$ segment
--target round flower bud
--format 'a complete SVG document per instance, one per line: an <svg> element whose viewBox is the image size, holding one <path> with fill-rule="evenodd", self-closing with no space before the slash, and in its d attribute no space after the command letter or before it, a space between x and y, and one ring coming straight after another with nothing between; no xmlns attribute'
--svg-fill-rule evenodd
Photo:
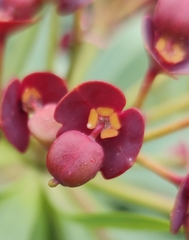
<svg viewBox="0 0 189 240"><path fill-rule="evenodd" d="M188 11L189 7L189 0L158 0L154 13L153 20L154 20L155 28L160 34L169 35L171 35L177 38L188 38L189 36L189 30L188 32L189 24L189 15Z"/></svg>
<svg viewBox="0 0 189 240"><path fill-rule="evenodd" d="M73 13L79 9L85 7L93 1L94 0L55 0L55 1L58 5L58 12L63 15L69 14Z"/></svg>
<svg viewBox="0 0 189 240"><path fill-rule="evenodd" d="M102 165L104 154L103 150L100 145L96 143L94 139L78 131L68 131L58 137L51 146L48 153L46 162L47 168L56 181L61 184L65 186L72 187L76 187L86 183L90 180L95 177L96 173L98 172Z"/></svg>

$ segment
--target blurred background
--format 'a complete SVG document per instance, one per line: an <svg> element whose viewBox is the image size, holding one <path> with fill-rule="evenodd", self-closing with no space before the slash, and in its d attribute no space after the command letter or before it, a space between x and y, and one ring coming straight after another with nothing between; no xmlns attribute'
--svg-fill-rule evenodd
<svg viewBox="0 0 189 240"><path fill-rule="evenodd" d="M52 189L48 187L48 181L51 177L45 168L46 151L33 138L26 153L21 154L10 145L1 132L0 139L0 239L9 240L92 240L159 239L165 240L178 239L185 239L182 231L174 236L169 233L169 217L177 191L176 187L136 163L135 165L121 176L112 180L104 180L100 173L92 180L83 186L71 189L60 185ZM88 6L88 11L83 21L90 24L90 17L96 17L98 24L102 29L96 31L96 25L92 27L84 24L84 35L79 51L75 57L71 49L72 41L68 38L68 45L64 37L72 35L74 28L75 14L64 16L58 15L54 5L49 4L43 8L37 17L38 21L34 24L13 34L7 39L3 69L3 83L5 87L12 78L17 77L21 80L29 73L40 71L51 71L59 76L69 80L68 85L70 89L80 82L92 80L101 80L109 82L119 87L125 93L127 100L127 108L131 106L137 95L138 90L148 66L148 59L143 45L141 33L141 21L143 17L153 6L154 1L142 1L132 1L133 5L128 1L124 1L116 8L111 7L111 1L102 0L101 12L95 4L98 15L93 15L93 6ZM188 75L175 80L161 74L156 80L146 100L142 110L147 120L146 125L146 131L181 118L187 117L189 104L188 94L189 86ZM187 171L189 156L188 142L189 130L185 129L175 133L144 143L141 152L149 156L162 165L182 175ZM114 15L118 14L122 5L125 12L119 19L114 19ZM106 10L111 17L103 27Z"/></svg>

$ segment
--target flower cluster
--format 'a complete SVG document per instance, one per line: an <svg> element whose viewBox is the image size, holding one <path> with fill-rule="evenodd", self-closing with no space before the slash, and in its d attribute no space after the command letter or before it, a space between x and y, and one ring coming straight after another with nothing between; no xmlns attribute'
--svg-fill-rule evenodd
<svg viewBox="0 0 189 240"><path fill-rule="evenodd" d="M174 78L178 75L189 74L189 0L137 0L133 1L125 0L36 0L0 0L0 128L2 132L1 137L5 137L21 154L29 148L30 137L34 138L40 145L39 149L47 152L43 166L48 174L52 175L52 179L48 183L50 187L55 187L59 184L71 188L83 185L100 173L104 179L113 179L124 173L134 165L136 160L142 165L178 187L178 191L170 218L170 231L175 234L183 227L186 235L189 240L189 175L187 170L185 176L180 176L156 162L145 154L139 154L144 141L153 139L189 126L189 117L175 123L151 130L144 135L145 127L153 117L153 111L144 108L144 114L140 111L153 82L159 73L164 73ZM130 16L135 12L148 7L149 11L142 21L142 34L145 48L149 56L149 65L138 94L134 100L131 108L126 109L126 98L124 93L115 86L104 81L94 80L80 83L92 58L96 55L97 48L90 44L106 46L108 41L123 20ZM33 18L48 3L52 3L55 11L52 11L52 19L49 17L52 32L53 38L45 45L50 47L46 55L49 69L53 69L55 61L51 57L58 56L57 61L61 61L60 53L55 45L58 35L58 25L54 30L54 19L59 20L54 18L54 14L65 15L75 13L73 21L68 21L68 25L74 23L66 35L64 31L61 46L63 50L70 50L64 59L66 62L69 57L69 67L66 81L53 73L44 71L31 73L22 79L13 78L5 89L3 89L4 59L5 46L7 38L14 31L42 20L41 16ZM188 165L187 151L181 145L182 164ZM164 113L159 105L155 110L163 116L170 105L163 102ZM188 107L188 98L182 97L183 106L176 105L177 110ZM138 189L134 197L138 200ZM153 207L157 209L156 201ZM175 105L171 102L173 106L175 112ZM70 88L68 92L67 84Z"/></svg>

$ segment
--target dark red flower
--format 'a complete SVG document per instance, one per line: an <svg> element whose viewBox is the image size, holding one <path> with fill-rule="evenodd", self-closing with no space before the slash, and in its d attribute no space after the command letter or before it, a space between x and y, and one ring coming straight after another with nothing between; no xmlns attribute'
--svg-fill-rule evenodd
<svg viewBox="0 0 189 240"><path fill-rule="evenodd" d="M47 139L51 133L50 132L48 126L54 127L53 121L51 121L56 103L67 93L67 89L63 80L57 76L51 73L47 72L38 72L29 75L24 78L21 83L18 79L14 79L8 86L5 90L2 98L1 113L1 122L2 128L7 138L16 148L22 152L26 150L29 140L28 118L28 114L33 113L32 117L29 121L30 130L37 139L42 135L41 131L44 130L38 127L41 126L41 120L43 123L43 127L46 128L45 136L43 136ZM58 130L56 126L55 125L55 129ZM45 120L43 122L42 118ZM43 138L41 141L43 142ZM45 145L45 139L44 142Z"/></svg>
<svg viewBox="0 0 189 240"><path fill-rule="evenodd" d="M31 18L42 6L44 2L44 0L1 0L3 5L7 12L9 12L12 17L16 20L20 20L27 19Z"/></svg>
<svg viewBox="0 0 189 240"><path fill-rule="evenodd" d="M174 232L174 234L178 232L181 226L186 224L186 219L188 222L188 215L189 197L189 175L187 175L183 180L181 184L180 183L179 191L178 191L171 215L170 221L171 225L170 229L173 234Z"/></svg>
<svg viewBox="0 0 189 240"><path fill-rule="evenodd" d="M30 1L22 0L4 0L0 2L0 38L5 38L8 34L25 26L32 24L36 22L37 21L31 18L42 5L42 0L28 0Z"/></svg>
<svg viewBox="0 0 189 240"><path fill-rule="evenodd" d="M94 1L95 0L54 0L58 7L57 8L59 13L64 15L73 13L79 9L85 7Z"/></svg>
<svg viewBox="0 0 189 240"><path fill-rule="evenodd" d="M188 12L189 4L189 0L158 0L153 16L148 16L144 17L142 25L142 30L144 42L145 47L148 52L153 60L153 62L159 65L162 71L173 76L183 74L189 74L189 35L188 31L189 25L189 17Z"/></svg>
<svg viewBox="0 0 189 240"><path fill-rule="evenodd" d="M142 145L144 130L144 121L142 115L138 110L133 108L123 111L122 111L126 103L126 100L123 94L119 89L112 85L104 82L96 81L91 81L82 84L71 91L59 102L55 110L55 120L63 125L58 133L58 137L51 147L47 157L47 167L49 171L55 178L58 181L64 185L62 178L63 178L62 174L65 170L63 165L65 164L66 169L69 169L69 161L65 159L65 147L63 150L62 142L68 132L73 132L69 134L71 135L74 142L75 136L75 132L82 134L88 139L89 138L93 139L93 142L103 149L104 155L103 159L101 160L97 158L97 161L88 151L88 160L83 162L89 163L92 159L99 164L97 168L102 172L104 178L109 179L116 177L123 173L133 165ZM84 154L88 147L86 142L84 140L79 142ZM69 157L72 158L73 144L66 152L69 153ZM61 161L65 163L60 166L60 170L56 173L58 166ZM59 159L54 152L59 152ZM78 157L74 157L75 163ZM103 161L101 165L98 162ZM78 156L74 152L74 156ZM84 164L81 160L80 164ZM77 172L77 167L74 171ZM80 183L79 178L78 181Z"/></svg>

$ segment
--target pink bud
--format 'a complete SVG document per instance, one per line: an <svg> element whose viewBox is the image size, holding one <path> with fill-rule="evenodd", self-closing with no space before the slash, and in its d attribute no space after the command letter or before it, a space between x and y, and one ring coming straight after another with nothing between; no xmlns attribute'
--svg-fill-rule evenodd
<svg viewBox="0 0 189 240"><path fill-rule="evenodd" d="M86 183L90 180L95 177L100 168L101 168L104 156L104 153L100 145L96 143L94 139L78 131L68 131L58 137L51 146L48 153L46 163L47 167L49 171L55 179L56 181L65 186L72 187L76 187Z"/></svg>

